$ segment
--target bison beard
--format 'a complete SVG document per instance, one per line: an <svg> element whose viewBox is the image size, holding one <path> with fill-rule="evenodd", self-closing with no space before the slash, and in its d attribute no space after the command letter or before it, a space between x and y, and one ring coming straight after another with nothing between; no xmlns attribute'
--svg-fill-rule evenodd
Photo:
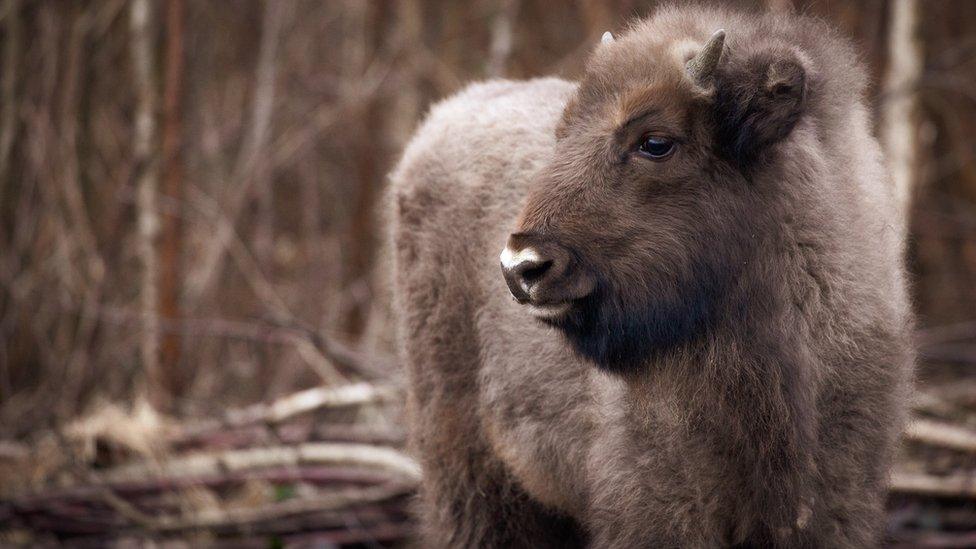
<svg viewBox="0 0 976 549"><path fill-rule="evenodd" d="M588 296L576 302L568 314L553 319L545 318L539 320L562 331L577 352L603 370L616 373L628 373L645 366L663 353L671 352L677 347L706 336L717 320L721 297L736 275L728 268L719 268L700 263L691 280L668 284L677 290L668 292L663 287L649 293L645 287L631 293L615 286L605 277L598 277L597 289Z"/></svg>

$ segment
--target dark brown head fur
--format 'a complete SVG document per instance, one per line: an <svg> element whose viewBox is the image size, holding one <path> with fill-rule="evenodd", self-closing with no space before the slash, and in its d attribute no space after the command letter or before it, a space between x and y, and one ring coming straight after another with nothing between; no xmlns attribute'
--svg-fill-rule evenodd
<svg viewBox="0 0 976 549"><path fill-rule="evenodd" d="M658 353L669 351L716 328L716 324L738 325L762 315L763 303L781 277L743 278L747 266L766 261L773 271L779 268L764 248L776 245L787 216L804 215L807 206L791 190L798 176L781 159L814 156L819 162L831 150L810 150L805 143L790 141L791 132L799 123L831 129L823 101L853 101L863 84L858 80L848 83L846 97L829 97L822 81L850 71L850 52L838 45L815 52L821 60L841 64L836 70L811 63L796 33L781 35L771 28L735 19L715 73L700 83L686 72L686 61L700 50L714 29L666 10L652 21L640 23L617 41L602 46L592 57L577 93L564 111L550 165L538 176L510 243L512 251L556 246L573 261L567 273L538 282L531 304L551 306L562 285L572 285L583 275L595 280L590 293L569 292L570 309L563 314L545 316L544 321L563 330L577 350L603 368L622 371L639 366ZM640 148L650 138L674 146L664 158L652 158Z"/></svg>

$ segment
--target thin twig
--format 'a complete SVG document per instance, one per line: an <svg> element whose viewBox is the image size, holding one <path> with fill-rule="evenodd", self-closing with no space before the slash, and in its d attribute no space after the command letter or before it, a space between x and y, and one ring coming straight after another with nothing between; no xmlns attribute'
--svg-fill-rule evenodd
<svg viewBox="0 0 976 549"><path fill-rule="evenodd" d="M326 367L337 369L342 378L317 370L327 381L344 380L345 376L353 375L367 379L377 379L392 368L392 358L380 354L372 355L357 351L345 344L310 329L298 326L283 326L249 321L212 318L185 318L172 321L160 321L161 331L176 331L187 337L206 335L289 345L294 347L305 346L305 351L314 350L315 359ZM99 316L104 321L125 324L142 321L141 316L123 308L102 306L84 310L83 314Z"/></svg>
<svg viewBox="0 0 976 549"><path fill-rule="evenodd" d="M275 103L276 53L280 41L279 37L287 14L287 3L268 1L265 6L256 72L257 83L254 92L251 114L251 124L233 172L233 180L238 183L230 187L230 195L221 202L228 205L226 217L228 222L221 225L202 257L203 264L190 281L191 296L203 295L211 285L220 271L225 253L229 250L236 224L255 187L269 184L267 143L271 133L272 115Z"/></svg>

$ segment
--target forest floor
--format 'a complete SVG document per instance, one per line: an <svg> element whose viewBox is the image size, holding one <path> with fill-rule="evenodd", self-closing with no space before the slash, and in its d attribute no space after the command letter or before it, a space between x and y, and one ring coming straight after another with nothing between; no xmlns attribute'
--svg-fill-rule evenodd
<svg viewBox="0 0 976 549"><path fill-rule="evenodd" d="M87 416L61 428L38 434L28 441L0 441L0 545L139 546L148 539L174 546L205 544L230 547L325 546L400 546L412 535L408 507L421 475L418 465L405 454L400 390L394 387L362 382L342 386L310 388L269 403L233 410L218 418L179 421L156 414L145 402L124 408L104 403ZM888 547L976 547L976 381L958 377L952 368L926 368L893 476L884 544Z"/></svg>

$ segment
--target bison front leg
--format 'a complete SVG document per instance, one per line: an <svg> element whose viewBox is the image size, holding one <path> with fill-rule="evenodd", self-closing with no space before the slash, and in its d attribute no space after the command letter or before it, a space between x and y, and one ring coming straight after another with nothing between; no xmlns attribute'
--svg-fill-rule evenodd
<svg viewBox="0 0 976 549"><path fill-rule="evenodd" d="M480 368L478 345L463 290L443 276L443 271L432 267L446 264L437 257L423 257L418 254L400 263L406 267L397 273L398 291L403 298L400 314L401 346L400 355L407 368L410 444L424 471L418 506L422 547L529 547L534 548L579 546L581 537L573 521L550 512L524 492L488 445L478 408L478 375ZM401 257L412 250L409 237L399 241Z"/></svg>
<svg viewBox="0 0 976 549"><path fill-rule="evenodd" d="M582 537L573 520L552 513L527 496L502 469L500 464L480 462L477 456L468 456L474 460L453 475L445 474L446 470L430 470L421 489L420 503L421 535L425 547L551 548L580 547Z"/></svg>
<svg viewBox="0 0 976 549"><path fill-rule="evenodd" d="M581 536L573 521L549 511L526 494L487 445L477 414L475 384L472 376L476 366L472 362L477 353L450 353L445 346L439 345L434 353L428 345L422 354L419 350L409 361L411 367L424 371L413 371L409 404L412 417L411 444L424 469L424 477L418 502L421 534L425 547L579 547ZM455 323L454 336L464 338L463 332Z"/></svg>

